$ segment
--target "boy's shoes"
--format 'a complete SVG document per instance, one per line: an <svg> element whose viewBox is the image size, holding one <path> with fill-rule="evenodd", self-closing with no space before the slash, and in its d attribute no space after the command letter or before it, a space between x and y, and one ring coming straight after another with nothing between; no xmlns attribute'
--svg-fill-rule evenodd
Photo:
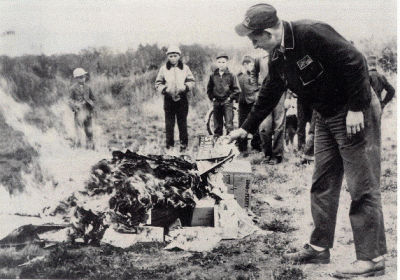
<svg viewBox="0 0 400 280"><path fill-rule="evenodd" d="M271 162L272 157L270 156L265 156L265 158L260 162L263 164L269 164L270 160Z"/></svg>
<svg viewBox="0 0 400 280"><path fill-rule="evenodd" d="M95 146L93 142L94 141L87 141L86 145L86 149L91 150L95 150Z"/></svg>
<svg viewBox="0 0 400 280"><path fill-rule="evenodd" d="M308 263L317 264L328 264L330 261L330 253L328 248L321 252L314 249L308 244L304 244L306 245L298 252L294 253L283 254L283 259L287 261L291 261L295 264L310 264Z"/></svg>
<svg viewBox="0 0 400 280"><path fill-rule="evenodd" d="M347 266L337 270L333 275L334 277L342 279L347 279L359 277L366 277L381 276L385 274L385 260L383 259L377 262L371 261L364 261L358 260Z"/></svg>
<svg viewBox="0 0 400 280"><path fill-rule="evenodd" d="M269 162L267 163L271 165L276 165L282 162L283 158L279 156L271 158Z"/></svg>
<svg viewBox="0 0 400 280"><path fill-rule="evenodd" d="M180 148L180 153L182 153L186 152L187 148L187 146L185 145L181 145Z"/></svg>
<svg viewBox="0 0 400 280"><path fill-rule="evenodd" d="M249 152L247 150L245 151L241 151L241 154L243 158L247 158L249 156Z"/></svg>
<svg viewBox="0 0 400 280"><path fill-rule="evenodd" d="M303 164L307 164L309 165L313 163L314 161L314 157L312 156L303 155L300 161L300 164L305 165Z"/></svg>
<svg viewBox="0 0 400 280"><path fill-rule="evenodd" d="M246 145L246 147L238 145L238 149L240 153L246 153L248 150Z"/></svg>

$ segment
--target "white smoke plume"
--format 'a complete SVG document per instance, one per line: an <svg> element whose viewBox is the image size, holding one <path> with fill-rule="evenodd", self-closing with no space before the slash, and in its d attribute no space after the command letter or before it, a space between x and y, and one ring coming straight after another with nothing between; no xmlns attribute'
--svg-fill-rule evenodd
<svg viewBox="0 0 400 280"><path fill-rule="evenodd" d="M73 117L65 101L54 105L51 109L55 114L63 125L65 131L58 131L54 128L49 128L44 132L38 128L27 123L24 119L25 116L31 109L28 105L16 102L11 95L7 93L7 82L1 79L0 84L0 110L9 126L25 135L26 140L38 153L38 162L45 182L40 183L33 179L34 174L22 174L24 192L17 195L10 195L5 186L0 186L0 213L5 213L12 214L16 213L34 215L43 215L42 210L46 207L52 207L58 205L59 201L79 190L83 190L85 182L90 174L91 167L101 159L107 158L111 155L108 150L100 144L96 146L96 151L70 147L72 142L67 139L74 139L75 135L73 121ZM95 131L95 141L99 139L98 135L102 132L97 128Z"/></svg>

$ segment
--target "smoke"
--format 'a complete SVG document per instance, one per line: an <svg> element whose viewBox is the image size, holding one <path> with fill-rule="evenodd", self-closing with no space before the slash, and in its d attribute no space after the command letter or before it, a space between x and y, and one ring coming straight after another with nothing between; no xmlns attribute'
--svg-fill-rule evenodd
<svg viewBox="0 0 400 280"><path fill-rule="evenodd" d="M59 204L59 201L84 188L85 182L90 176L91 167L100 160L109 157L109 151L98 140L100 139L101 131L99 127L95 125L94 131L96 144L96 150L88 150L80 148L75 148L71 146L76 135L73 123L73 117L66 103L62 102L55 105L50 109L57 117L57 121L60 125L48 128L45 132L33 125L28 124L24 119L25 115L32 110L28 105L16 102L7 91L7 84L4 80L0 80L0 111L4 116L6 123L15 130L23 133L27 142L37 151L38 156L36 160L36 166L32 164L31 168L41 172L43 180L39 181L35 179L35 172L21 172L24 192L10 196L5 186L0 186L0 213L7 213L12 214L16 213L34 215L43 215L42 210L46 207L54 207Z"/></svg>

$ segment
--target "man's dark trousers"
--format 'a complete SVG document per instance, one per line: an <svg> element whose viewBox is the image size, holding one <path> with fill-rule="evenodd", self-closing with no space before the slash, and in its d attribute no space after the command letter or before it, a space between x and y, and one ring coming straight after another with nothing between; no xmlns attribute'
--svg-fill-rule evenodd
<svg viewBox="0 0 400 280"><path fill-rule="evenodd" d="M223 135L223 131L224 119L225 121L225 125L227 134L229 134L233 129L233 101L228 98L220 101L215 99L213 107L214 113L213 112L214 128L214 135L219 137Z"/></svg>
<svg viewBox="0 0 400 280"><path fill-rule="evenodd" d="M311 209L315 228L312 233L310 243L319 247L331 248L333 244L339 198L343 175L346 175L347 184L352 200L349 213L355 244L357 260L371 260L387 253L380 190L380 115L381 111L379 101L373 92L370 106L364 112L365 129L351 137L347 137L346 123L347 109L343 109L335 116L325 119L319 114L316 121L315 150L315 168L313 176L311 192Z"/></svg>
<svg viewBox="0 0 400 280"><path fill-rule="evenodd" d="M189 106L188 103L188 98L184 97L177 101L173 101L169 96L165 96L164 101L165 120L166 134L166 147L170 148L174 146L174 136L175 118L178 126L180 142L181 146L187 147L188 143L187 119Z"/></svg>

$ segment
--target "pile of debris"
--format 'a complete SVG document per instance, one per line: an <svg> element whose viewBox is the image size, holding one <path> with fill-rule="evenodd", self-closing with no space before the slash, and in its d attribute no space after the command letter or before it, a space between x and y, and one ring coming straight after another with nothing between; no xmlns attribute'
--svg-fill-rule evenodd
<svg viewBox="0 0 400 280"><path fill-rule="evenodd" d="M246 210L240 207L232 194L228 194L228 189L222 181L222 172L210 172L235 156L230 151L224 156L219 155L211 161L197 161L193 163L182 158L166 155L141 155L127 150L126 152L114 151L110 160L102 160L92 167L90 179L86 182L84 190L69 197L53 210L52 215L62 216L68 227L64 229L68 241L73 243L78 238L82 238L85 243L98 244L102 241L123 246L129 243L126 239L141 240L131 235L143 233L150 236L152 229L158 236L161 228L161 240L172 230L179 230L171 234L179 245L172 245L187 248L187 244L182 245L182 240L193 240L193 234L201 245L205 234L199 234L199 229L187 229L191 224L194 217L195 207L201 205L205 201L211 201L213 206L206 209L211 217L215 230L208 230L207 242L215 243L225 236L231 238L242 237L257 230ZM55 235L47 234L46 238L50 239Z"/></svg>
<svg viewBox="0 0 400 280"><path fill-rule="evenodd" d="M198 201L206 197L211 197L217 202L222 199L213 192L213 188L208 182L207 174L200 175L195 164L178 157L163 155L140 155L128 150L124 153L120 151L113 151L111 160L102 160L93 166L90 179L86 184L85 191L81 193L81 198L70 197L63 202L64 208L75 207L67 216L72 218L66 221L72 223L73 229L70 234L71 242L76 238L87 236L86 232L90 232L90 236L102 236L103 224L109 224L118 231L133 230L140 225L149 224L156 226L163 226L168 232L168 228L178 218L182 226L189 226L192 212ZM149 216L150 208L152 215L151 220ZM90 230L84 228L90 224ZM88 237L84 239L93 239Z"/></svg>

